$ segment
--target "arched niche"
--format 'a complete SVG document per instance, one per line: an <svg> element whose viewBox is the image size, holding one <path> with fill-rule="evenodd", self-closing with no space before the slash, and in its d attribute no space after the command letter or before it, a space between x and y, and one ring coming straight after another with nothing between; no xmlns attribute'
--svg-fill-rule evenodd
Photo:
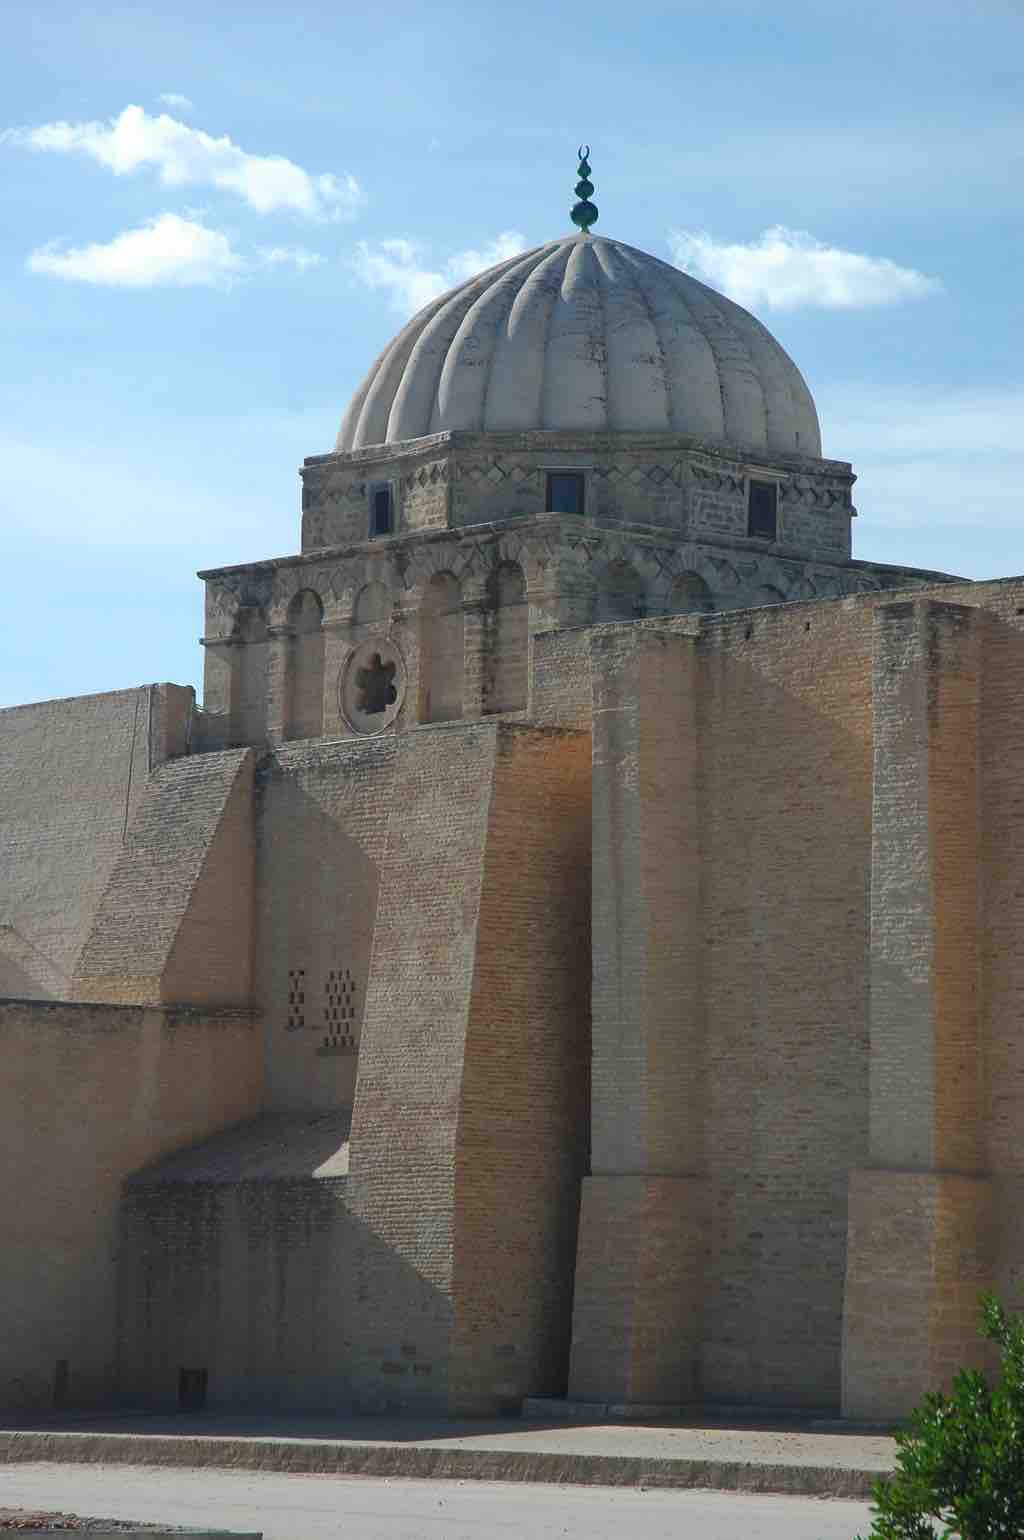
<svg viewBox="0 0 1024 1540"><path fill-rule="evenodd" d="M715 609L713 596L709 585L699 574L690 572L683 575L675 581L670 592L668 605L669 614L709 613Z"/></svg>
<svg viewBox="0 0 1024 1540"><path fill-rule="evenodd" d="M529 615L524 574L517 562L502 562L491 574L487 583L490 623L484 675L483 710L486 715L523 709L527 704L528 682Z"/></svg>
<svg viewBox="0 0 1024 1540"><path fill-rule="evenodd" d="M289 661L287 687L286 738L295 740L322 736L323 724L324 662L323 607L319 597L313 590L305 589L295 595L288 609L289 641Z"/></svg>
<svg viewBox="0 0 1024 1540"><path fill-rule="evenodd" d="M431 577L424 590L419 617L419 719L424 722L437 722L458 719L463 716L464 626L461 591L458 581L450 572L440 572Z"/></svg>
<svg viewBox="0 0 1024 1540"><path fill-rule="evenodd" d="M643 618L648 612L647 594L643 580L633 566L624 560L610 562L602 573L596 599L596 619L600 621L617 621Z"/></svg>
<svg viewBox="0 0 1024 1540"><path fill-rule="evenodd" d="M390 618L392 607L391 595L387 586L381 581L371 581L359 590L353 607L352 620L353 625L358 631L369 627L383 625Z"/></svg>

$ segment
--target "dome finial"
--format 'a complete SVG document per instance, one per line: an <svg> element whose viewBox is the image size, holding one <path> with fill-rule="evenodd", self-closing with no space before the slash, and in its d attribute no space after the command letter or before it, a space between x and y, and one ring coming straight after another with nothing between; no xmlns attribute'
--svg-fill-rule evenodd
<svg viewBox="0 0 1024 1540"><path fill-rule="evenodd" d="M580 178L574 189L580 201L571 208L570 216L573 222L581 228L584 233L588 233L591 226L597 221L599 214L598 207L589 200L595 189L589 179L591 170L589 163L590 145L580 145L579 150L579 162L577 174Z"/></svg>

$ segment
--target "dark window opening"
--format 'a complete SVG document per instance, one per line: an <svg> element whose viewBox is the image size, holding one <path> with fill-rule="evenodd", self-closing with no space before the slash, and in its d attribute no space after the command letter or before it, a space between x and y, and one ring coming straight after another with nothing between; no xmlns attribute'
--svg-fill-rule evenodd
<svg viewBox="0 0 1024 1540"><path fill-rule="evenodd" d="M582 515L584 510L584 474L575 472L550 472L547 476L547 512Z"/></svg>
<svg viewBox="0 0 1024 1540"><path fill-rule="evenodd" d="M359 694L357 705L360 712L367 715L384 713L397 700L397 689L394 682L396 667L394 662L383 663L380 653L375 653L367 667L358 669L356 676L356 683Z"/></svg>
<svg viewBox="0 0 1024 1540"><path fill-rule="evenodd" d="M208 1372L206 1368L193 1369L179 1368L178 1403L180 1410L202 1410L206 1404Z"/></svg>
<svg viewBox="0 0 1024 1540"><path fill-rule="evenodd" d="M776 483L751 480L749 484L748 505L748 535L773 540L777 538L777 511L778 489Z"/></svg>
<svg viewBox="0 0 1024 1540"><path fill-rule="evenodd" d="M392 533L393 525L393 508L392 491L390 485L381 484L371 487L370 495L370 536L375 537Z"/></svg>

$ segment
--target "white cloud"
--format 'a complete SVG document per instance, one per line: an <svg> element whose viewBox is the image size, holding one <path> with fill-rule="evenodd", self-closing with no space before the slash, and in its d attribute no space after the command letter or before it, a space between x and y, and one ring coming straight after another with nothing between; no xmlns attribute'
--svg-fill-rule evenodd
<svg viewBox="0 0 1024 1540"><path fill-rule="evenodd" d="M485 247L457 252L437 267L424 266L424 249L416 243L401 239L385 240L374 247L365 242L360 242L351 263L357 275L368 287L387 291L393 309L409 316L460 282L526 250L526 238L518 231L504 231Z"/></svg>
<svg viewBox="0 0 1024 1540"><path fill-rule="evenodd" d="M190 111L194 109L194 104L188 96L175 92L165 92L159 94L158 100L168 107L182 111Z"/></svg>
<svg viewBox="0 0 1024 1540"><path fill-rule="evenodd" d="M227 236L196 221L165 212L136 229L124 231L108 242L64 249L55 243L33 251L26 262L30 271L63 279L113 287L143 288L224 284L244 271L245 263L233 248Z"/></svg>
<svg viewBox="0 0 1024 1540"><path fill-rule="evenodd" d="M246 153L226 135L216 138L163 113L154 117L138 106L129 105L115 118L105 122L54 122L32 129L8 130L1 139L36 151L83 154L120 176L148 167L155 167L164 186L206 185L233 192L260 214L289 211L314 219L336 221L353 217L364 200L359 184L352 175L312 174L281 155L263 156Z"/></svg>
<svg viewBox="0 0 1024 1540"><path fill-rule="evenodd" d="M789 310L804 307L831 309L857 309L889 305L938 293L943 285L936 279L891 261L826 245L808 233L774 225L748 244L719 242L705 232L672 231L668 237L674 263L747 307Z"/></svg>
<svg viewBox="0 0 1024 1540"><path fill-rule="evenodd" d="M274 247L270 248L259 248L257 254L261 264L272 268L284 266L291 266L301 273L324 263L325 259L321 254L302 247Z"/></svg>

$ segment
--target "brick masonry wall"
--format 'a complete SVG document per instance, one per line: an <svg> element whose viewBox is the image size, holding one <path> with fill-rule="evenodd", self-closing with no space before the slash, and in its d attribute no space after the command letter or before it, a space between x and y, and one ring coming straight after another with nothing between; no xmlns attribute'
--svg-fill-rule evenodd
<svg viewBox="0 0 1024 1540"><path fill-rule="evenodd" d="M1010 1300L1024 1261L1017 1146L1021 1074L1014 991L1016 891L1007 884L1021 836L1015 774L1019 685L1024 658L1020 583L1001 583L941 595L963 600L962 606L926 600L880 607L876 612L875 709L875 793L872 948L871 1153L875 1169L851 1175L843 1406L850 1416L897 1414L910 1408L925 1387L946 1381L956 1364L986 1360L976 1335L977 1291L994 1283Z"/></svg>
<svg viewBox="0 0 1024 1540"><path fill-rule="evenodd" d="M456 1310L450 1376L451 1410L469 1412L515 1410L525 1394L562 1394L566 1388L579 1185L588 1154L590 818L590 747L588 734L508 727L500 729L487 828L485 862L456 1139L453 1289Z"/></svg>
<svg viewBox="0 0 1024 1540"><path fill-rule="evenodd" d="M244 749L184 758L158 767L147 782L82 953L73 986L78 999L146 1003L168 1000L219 1002L247 1001L251 991L253 894L252 751Z"/></svg>
<svg viewBox="0 0 1024 1540"><path fill-rule="evenodd" d="M269 1108L352 1107L357 1057L365 1010L380 873L394 801L395 737L280 747L261 764L257 785L258 896L257 913L257 996L264 1025ZM333 1025L334 1005L354 1013Z"/></svg>
<svg viewBox="0 0 1024 1540"><path fill-rule="evenodd" d="M541 632L532 639L530 719L536 723L561 725L589 730L592 718L592 693L589 630L583 627L570 630Z"/></svg>
<svg viewBox="0 0 1024 1540"><path fill-rule="evenodd" d="M344 1300L350 1236L345 1231L344 1182L288 1181L156 1184L141 1179L128 1186L122 1208L122 1256L120 1272L119 1391L132 1405L169 1411L178 1408L180 1370L203 1370L208 1377L206 1403L209 1409L344 1412L346 1354L333 1329Z"/></svg>
<svg viewBox="0 0 1024 1540"><path fill-rule="evenodd" d="M348 1407L349 1313L353 1256L359 1237L345 1206L345 1177L332 1174L346 1129L336 1116L268 1115L145 1169L126 1183L121 1211L118 1352L120 1394L132 1404L167 1409L177 1406L181 1369L206 1371L208 1406L341 1413Z"/></svg>
<svg viewBox="0 0 1024 1540"><path fill-rule="evenodd" d="M851 1174L849 1202L849 1255L845 1301L842 1415L855 1419L906 1417L926 1390L947 1385L958 1368L971 1364L991 1370L995 1361L976 1335L979 1291L991 1286L993 1220L991 1183L984 1179L945 1172L860 1170Z"/></svg>
<svg viewBox="0 0 1024 1540"><path fill-rule="evenodd" d="M0 1233L3 1237L3 1264L0 1268L0 1404L7 1410L50 1407L56 1390L68 1405L103 1404L115 1387L115 1274L121 1182L126 1175L165 1152L187 1145L258 1110L261 1088L258 1036L247 1014L3 1000L0 1004L0 1051L4 1066L3 1115L0 1119Z"/></svg>
<svg viewBox="0 0 1024 1540"><path fill-rule="evenodd" d="M871 1157L879 1166L907 1169L977 1171L981 1168L978 994L978 914L980 642L982 615L976 610L923 600L882 606L875 611L874 686L874 754L871 953Z"/></svg>
<svg viewBox="0 0 1024 1540"><path fill-rule="evenodd" d="M1007 1289L1024 1274L1024 1057L1020 1045L1021 674L1024 582L942 586L929 640L915 633L924 687L891 702L893 741L908 748L888 815L879 801L876 834L892 841L871 896L872 756L888 732L882 695L872 705L872 624L881 596L532 637L534 709L549 722L590 723L592 637L629 636L616 699L635 732L612 766L633 811L615 835L650 895L646 947L636 944L634 913L597 937L599 983L618 944L638 959L635 995L662 1042L640 1091L610 1075L596 1127L619 1152L591 1177L580 1252L593 1275L620 1279L632 1313L606 1353L636 1391L636 1362L665 1362L681 1342L656 1289L636 1290L637 1277L655 1278L700 1328L692 1384L707 1400L837 1406L845 1279L848 1405L891 1416L967 1350L978 1283L990 1276ZM330 1383L366 1406L497 1408L544 1363L552 1384L565 1281L552 1264L568 1230L569 1045L535 996L505 1020L505 976L522 988L515 959L538 953L546 969L565 943L565 866L545 867L565 831L544 825L543 792L563 811L573 777L556 733L507 738L499 722L468 722L371 739L289 745L262 759L257 791L259 984L272 1106L335 1109L357 1098L348 1187L200 1194L175 1193L134 1218L166 1239L183 1289L192 1232L206 1233L203 1289L194 1314L216 1333L251 1256L252 1375L290 1390L316 1354L297 1339L287 1298L319 1310L315 1273L327 1269L341 1302L317 1350L347 1364ZM59 1358L70 1360L73 1395L102 1395L110 1385L108 1339L60 1336L78 1297L100 1309L83 1255L91 1234L110 1253L107 1210L87 1224L78 1171L133 1171L171 1141L191 1142L260 1103L251 1028L214 1067L194 1014L16 1004L12 1147L46 1200L26 1218L9 1198L9 1217L26 1259L57 1237L38 1311L25 1317L41 1348L7 1375L21 1398L46 1400ZM58 775L18 806L39 846L18 847L12 866L28 915L65 922L31 875L32 848L48 881L56 854L46 843L80 784L105 879L148 817L150 869L123 861L122 930L105 980L225 977L250 801L228 753L156 768L152 782L168 788L169 829L140 803L138 737L129 788L123 748L142 712L137 692L27 709L13 736L20 785L56 733ZM910 1024L918 1040L870 1143L869 914L925 962L927 1006ZM537 1228L495 1229L508 1159L529 1155L497 1096L515 1030L553 1064L553 1101L520 1109L541 1145L562 1151L536 1183ZM357 1091L354 1054L320 1058L311 1026L285 1034L292 950L318 947L316 998L340 944L366 974ZM150 755L159 760L188 731L184 698L154 699ZM68 826L67 915L83 914L87 844ZM521 1300L474 1272L511 1248L521 1238ZM885 875L920 888L921 948ZM178 915L165 937L172 973L145 962L155 944L145 916ZM667 772L691 744L688 802ZM919 1157L958 1169L895 1171L878 1163ZM161 1349L168 1367L193 1348L183 1335ZM229 1384L245 1383L240 1324ZM886 1290L911 1302L903 1317L879 1303ZM70 1023L51 1030L45 1011L67 1009ZM688 1012L699 1028L679 1057ZM658 1162L628 1170L630 1149Z"/></svg>
<svg viewBox="0 0 1024 1540"><path fill-rule="evenodd" d="M396 741L393 776L386 794L389 820L383 856L353 1119L349 1202L367 1238L367 1264L355 1280L353 1384L361 1404L372 1409L421 1406L445 1409L448 1404L447 1368L451 1347L456 1136L498 728L494 725L444 727L401 735Z"/></svg>
<svg viewBox="0 0 1024 1540"><path fill-rule="evenodd" d="M620 626L597 629L590 638L594 689L594 886L592 1174L585 1186L570 1383L572 1397L675 1404L695 1396L702 1260L698 1235L703 1197L694 1176L702 1159L704 1025L701 992L700 824L697 654L694 640L650 627Z"/></svg>
<svg viewBox="0 0 1024 1540"><path fill-rule="evenodd" d="M839 1402L847 1173L866 1151L868 1042L866 969L870 843L871 708L870 635L863 606L843 600L826 606L797 606L709 619L704 624L702 696L699 706L702 803L703 988L707 1025L705 1153L710 1188L704 1333L699 1382L708 1400L837 1406Z"/></svg>
<svg viewBox="0 0 1024 1540"><path fill-rule="evenodd" d="M1020 1302L1024 1275L1024 1039L1018 1026L1024 1013L1024 887L1019 876L1024 869L1024 821L1018 793L1024 774L1024 717L1019 706L1024 688L1024 580L981 585L978 597L987 610L982 635L981 727L980 732L982 801L981 823L980 1006L984 1052L983 1113L984 1165L992 1174L993 1199L992 1282L1006 1302ZM977 602L970 589L956 595L956 603Z"/></svg>
<svg viewBox="0 0 1024 1540"><path fill-rule="evenodd" d="M193 692L177 686L158 685L107 694L46 702L0 711L0 869L4 873L0 900L0 996L67 998L78 957L109 876L122 852L123 838L144 794L150 767L184 751Z"/></svg>

